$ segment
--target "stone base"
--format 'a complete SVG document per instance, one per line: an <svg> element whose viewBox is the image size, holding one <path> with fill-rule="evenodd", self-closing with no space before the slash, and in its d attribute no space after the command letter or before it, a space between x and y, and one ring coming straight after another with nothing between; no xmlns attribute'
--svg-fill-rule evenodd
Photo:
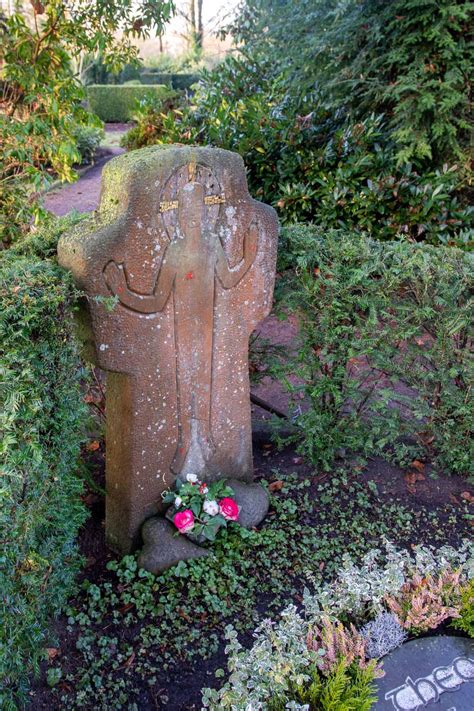
<svg viewBox="0 0 474 711"><path fill-rule="evenodd" d="M269 506L269 496L267 491L258 483L253 483L249 484L243 481L234 479L230 479L226 482L234 493L234 498L240 509L238 523L245 528L252 528L260 524L267 514Z"/></svg>
<svg viewBox="0 0 474 711"><path fill-rule="evenodd" d="M138 566L152 573L156 574L176 564L181 560L188 560L211 555L211 550L196 544L185 535L178 534L172 522L161 516L157 516L148 519L143 525L142 534L144 545L138 559ZM269 506L269 494L263 487L256 483L249 484L239 480L231 479L226 482L233 492L233 497L240 508L238 524L246 528L252 528L258 525L266 516ZM171 506L168 515L171 519L174 511Z"/></svg>
<svg viewBox="0 0 474 711"><path fill-rule="evenodd" d="M144 546L138 557L138 566L154 574L157 574L176 564L180 561L209 556L210 551L193 543L185 536L180 534L176 535L176 528L161 516L148 519L143 526L142 531Z"/></svg>

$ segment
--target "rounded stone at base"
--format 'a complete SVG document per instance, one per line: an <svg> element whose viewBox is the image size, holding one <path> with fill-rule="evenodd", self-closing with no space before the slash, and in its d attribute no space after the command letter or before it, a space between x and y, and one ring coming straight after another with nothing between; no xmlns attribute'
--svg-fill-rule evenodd
<svg viewBox="0 0 474 711"><path fill-rule="evenodd" d="M176 564L180 561L209 556L210 551L193 543L185 536L180 534L176 535L176 528L162 517L154 517L147 520L142 527L142 534L144 545L138 557L138 566L152 573L157 574Z"/></svg>
<svg viewBox="0 0 474 711"><path fill-rule="evenodd" d="M252 528L260 524L268 513L269 505L269 496L267 490L257 483L253 483L249 484L243 481L232 479L225 481L233 491L235 500L240 509L238 523L245 528Z"/></svg>

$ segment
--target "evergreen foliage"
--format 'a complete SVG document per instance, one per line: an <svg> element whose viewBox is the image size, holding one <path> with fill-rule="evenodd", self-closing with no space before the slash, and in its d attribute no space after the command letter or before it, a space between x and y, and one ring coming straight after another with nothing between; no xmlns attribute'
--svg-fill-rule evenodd
<svg viewBox="0 0 474 711"><path fill-rule="evenodd" d="M459 611L459 617L453 620L453 626L467 634L469 637L474 638L474 579L472 579L465 587L462 592L461 599L462 600L461 607Z"/></svg>
<svg viewBox="0 0 474 711"><path fill-rule="evenodd" d="M276 371L294 398L295 406L306 404L295 410L296 433L289 439L296 442L300 452L317 465L328 471L341 448L369 454L391 452L400 463L408 464L414 457L429 455L434 462L452 472L474 475L472 459L466 446L474 429L472 392L471 329L474 303L472 299L473 273L472 257L459 250L398 242L384 243L335 231L327 232L317 227L300 225L285 229L280 256L280 270L288 270L280 296L280 306L297 315L301 333L293 351Z"/></svg>
<svg viewBox="0 0 474 711"><path fill-rule="evenodd" d="M308 0L294 3L271 0L248 0L242 6L231 32L240 44L240 54L230 57L212 72L204 72L192 101L167 117L156 128L156 141L212 144L240 152L248 166L250 192L275 206L285 222L312 220L325 227L369 232L378 239L405 238L466 246L472 237L472 210L468 207L470 182L468 142L469 76L472 71L472 55L464 38L468 26L469 4L464 2L424 0L397 1L375 0L327 2Z"/></svg>
<svg viewBox="0 0 474 711"><path fill-rule="evenodd" d="M294 94L302 95L315 89L324 106L331 111L346 114L353 120L361 120L373 113L386 115L389 129L395 142L398 162L428 158L436 168L446 161L459 160L464 163L468 158L470 123L470 79L472 72L473 50L468 40L473 4L464 0L303 0L297 3L274 0L246 0L234 28L229 28L244 45L244 55L256 52L272 58L274 76L278 76Z"/></svg>
<svg viewBox="0 0 474 711"><path fill-rule="evenodd" d="M75 540L77 532L85 517L85 508L81 501L82 483L78 473L78 459L87 409L81 396L80 383L84 376L72 335L71 306L75 293L70 277L51 259L42 257L49 252L59 229L56 225L52 235L45 231L24 247L23 253L14 249L3 252L0 261L0 355L1 364L0 413L2 474L0 492L0 538L2 542L0 558L0 679L0 707L5 710L16 708L16 702L24 700L29 674L37 669L43 654L50 617L58 613L71 590L80 561Z"/></svg>
<svg viewBox="0 0 474 711"><path fill-rule="evenodd" d="M348 667L342 659L335 668L326 678L322 678L316 665L308 670L309 681L300 682L290 679L288 683L288 690L284 697L270 698L267 705L269 711L285 711L288 707L288 702L295 702L306 705L309 711L370 711L377 699L374 681L374 663L361 670L355 663Z"/></svg>

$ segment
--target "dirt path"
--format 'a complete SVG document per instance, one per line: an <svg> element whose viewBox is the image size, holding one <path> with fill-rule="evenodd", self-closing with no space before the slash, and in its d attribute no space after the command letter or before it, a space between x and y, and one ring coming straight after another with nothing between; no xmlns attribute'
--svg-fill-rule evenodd
<svg viewBox="0 0 474 711"><path fill-rule="evenodd" d="M44 204L46 209L59 216L63 216L73 210L80 212L89 212L97 209L99 201L102 170L104 166L111 158L124 152L124 148L116 147L107 148L107 153L101 158L81 177L75 183L66 185L50 191L45 197Z"/></svg>

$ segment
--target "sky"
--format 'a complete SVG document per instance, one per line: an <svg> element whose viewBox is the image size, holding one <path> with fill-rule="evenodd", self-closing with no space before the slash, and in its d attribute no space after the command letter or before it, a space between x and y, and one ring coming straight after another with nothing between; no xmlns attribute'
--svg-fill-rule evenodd
<svg viewBox="0 0 474 711"><path fill-rule="evenodd" d="M235 8L238 4L238 0L203 0L203 20L206 22L212 19L219 13L229 11Z"/></svg>
<svg viewBox="0 0 474 711"><path fill-rule="evenodd" d="M206 55L222 59L230 43L230 39L223 43L214 36L214 32L229 23L233 11L238 5L241 0L203 0L203 19ZM184 48L185 20L179 12L180 9L186 10L190 0L174 0L178 11L166 26L163 38L163 45L165 53L176 55L181 53ZM141 57L144 59L157 54L157 41L155 37L138 43Z"/></svg>

